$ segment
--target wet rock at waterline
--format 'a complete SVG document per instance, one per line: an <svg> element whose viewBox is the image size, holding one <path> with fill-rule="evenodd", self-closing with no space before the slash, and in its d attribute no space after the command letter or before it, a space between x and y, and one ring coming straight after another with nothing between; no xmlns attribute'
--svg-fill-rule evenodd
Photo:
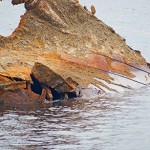
<svg viewBox="0 0 150 150"><path fill-rule="evenodd" d="M54 99L52 100L59 99L66 99L73 98L77 97L76 90L78 86L78 83L77 83L70 77L65 80L62 76L56 73L48 67L40 63L36 62L33 68L32 67L31 76L33 84L33 92L35 88L36 92L38 90L36 89L41 89L45 88L47 93L46 95L46 99ZM78 97L80 96L79 94ZM51 93L51 97L50 95Z"/></svg>
<svg viewBox="0 0 150 150"><path fill-rule="evenodd" d="M70 92L71 89L75 89L79 85L89 91L96 90L90 94L97 93L118 92L138 87L141 85L145 85L150 82L148 74L144 71L150 72L150 70L145 60L138 51L135 51L125 44L125 40L110 27L97 18L89 11L84 9L83 5L77 4L71 0L56 0L54 1L48 0L33 1L38 3L34 8L29 6L33 4L28 4L28 8L24 15L22 15L19 25L11 35L7 37L0 36L0 76L1 74L0 83L3 84L9 81L7 80L20 79L26 81L32 81L31 77L55 89L56 88L60 93L65 91ZM40 62L37 64L43 64L48 67L51 72L49 75L57 75L57 80L53 79L49 84L43 72L42 77L35 73L34 66L35 62ZM42 92L42 89L36 92L39 96ZM83 94L88 95L89 93L84 90ZM19 4L20 2L16 0L15 4ZM30 75L32 69L32 77ZM32 84L31 89L34 87Z"/></svg>
<svg viewBox="0 0 150 150"><path fill-rule="evenodd" d="M60 76L62 75L57 74L49 68L46 66L40 63L35 63L34 67L32 69L31 74L32 78L33 78L39 82L40 83L47 86L57 90L59 93L64 92L68 92L74 89L63 79L64 78Z"/></svg>
<svg viewBox="0 0 150 150"><path fill-rule="evenodd" d="M81 97L81 89L77 83L70 77L65 80L61 75L57 74L49 68L46 66L40 63L36 62L32 69L30 74L31 78L31 80L22 81L24 80L12 77L4 76L0 76L1 81L5 81L5 83L1 83L0 86L0 96L1 104L12 105L21 104L25 105L32 104L43 104L49 102L49 103L55 100L67 100L71 98ZM16 81L18 80L23 80L21 81Z"/></svg>

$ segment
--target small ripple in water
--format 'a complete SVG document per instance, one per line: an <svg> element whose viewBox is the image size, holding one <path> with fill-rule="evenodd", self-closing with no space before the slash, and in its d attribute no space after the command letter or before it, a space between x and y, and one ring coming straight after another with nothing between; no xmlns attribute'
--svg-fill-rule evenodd
<svg viewBox="0 0 150 150"><path fill-rule="evenodd" d="M114 150L118 149L125 150L130 150L134 149L139 150L149 150L149 140L150 134L149 130L150 118L150 103L149 99L150 87L145 87L135 91L128 92L121 95L111 97L104 99L78 100L60 105L53 107L47 108L43 108L34 111L32 110L24 111L26 110L21 111L5 110L0 118L0 148L3 149L71 149L93 149Z"/></svg>

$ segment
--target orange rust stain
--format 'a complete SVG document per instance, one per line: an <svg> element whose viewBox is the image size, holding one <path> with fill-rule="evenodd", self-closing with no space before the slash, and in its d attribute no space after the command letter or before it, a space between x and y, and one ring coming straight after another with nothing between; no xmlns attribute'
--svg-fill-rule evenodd
<svg viewBox="0 0 150 150"><path fill-rule="evenodd" d="M87 59L87 65L91 67L101 69L107 71L111 70L109 68L105 57L100 55L94 54L90 54L88 58Z"/></svg>
<svg viewBox="0 0 150 150"><path fill-rule="evenodd" d="M54 59L59 58L60 58L60 54L56 53L51 53L47 54L44 54L41 56L48 59L49 58L56 58Z"/></svg>
<svg viewBox="0 0 150 150"><path fill-rule="evenodd" d="M137 77L132 73L131 72L131 67L129 67L126 65L119 62L115 62L115 61L111 63L111 68L113 72L115 72L125 75L129 77L133 78Z"/></svg>
<svg viewBox="0 0 150 150"><path fill-rule="evenodd" d="M31 68L23 66L13 66L11 67L7 70L10 76L15 77L19 77L25 79L30 79L30 76Z"/></svg>
<svg viewBox="0 0 150 150"><path fill-rule="evenodd" d="M126 65L119 62L115 62L115 61L111 63L111 68L115 70L117 70L123 72L130 72L129 67Z"/></svg>
<svg viewBox="0 0 150 150"><path fill-rule="evenodd" d="M74 57L70 55L66 54L62 54L61 57L61 58L65 60L76 64L83 65L85 66L86 64L85 60L80 58Z"/></svg>
<svg viewBox="0 0 150 150"><path fill-rule="evenodd" d="M12 81L12 80L4 76L0 75L0 83L3 82L1 83L6 83ZM8 76L8 75L7 74L7 76Z"/></svg>

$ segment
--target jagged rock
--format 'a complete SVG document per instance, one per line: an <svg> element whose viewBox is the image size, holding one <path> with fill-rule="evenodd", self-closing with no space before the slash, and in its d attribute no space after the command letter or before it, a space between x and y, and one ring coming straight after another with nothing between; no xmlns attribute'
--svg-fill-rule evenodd
<svg viewBox="0 0 150 150"><path fill-rule="evenodd" d="M22 16L19 24L15 31L9 37L0 37L0 64L4 66L5 70L0 66L0 74L5 76L9 74L9 76L31 81L30 75L31 69L36 61L50 68L52 75L55 75L59 78L52 80L55 82L49 83L43 77L39 79L40 75L38 77L39 81L56 88L56 85L60 85L57 89L61 91L66 91L69 86L66 79L70 77L76 83L86 88L93 87L105 92L110 91L116 91L116 86L127 87L126 83L131 83L129 82L122 83L115 79L115 75L112 76L112 73L118 73L126 77L131 78L136 80L137 74L132 71L137 71L137 68L143 68L148 71L150 70L145 60L140 53L133 50L126 44L124 39L120 36L111 28L98 19L90 12L84 9L82 5L71 0L41 0L36 7L32 7L37 0L34 0L33 3L25 3L26 9L31 8ZM16 4L22 2L26 2L23 0L15 0ZM130 67L128 65L136 66L136 68ZM145 78L142 78L144 83L145 83ZM146 82L150 81L146 78ZM64 86L61 85L61 81L62 82ZM141 75L145 77L145 74Z"/></svg>
<svg viewBox="0 0 150 150"><path fill-rule="evenodd" d="M40 63L36 62L31 72L31 74L38 82L47 86L56 90L60 93L64 92L68 92L72 90L73 88L64 80L62 76L56 73L52 70L46 66Z"/></svg>
<svg viewBox="0 0 150 150"><path fill-rule="evenodd" d="M42 103L42 106L45 102L46 90L44 89L42 90L42 94L40 95L27 90L22 89L20 90L7 91L3 92L5 91L0 91L0 106L9 107L14 108L12 109L21 108L25 108L27 105L27 109L29 107L32 107L32 109L37 105L41 105Z"/></svg>
<svg viewBox="0 0 150 150"><path fill-rule="evenodd" d="M109 71L110 70L105 57L103 56L102 56L95 54L90 54L87 59L87 64L88 66L100 69L107 71Z"/></svg>

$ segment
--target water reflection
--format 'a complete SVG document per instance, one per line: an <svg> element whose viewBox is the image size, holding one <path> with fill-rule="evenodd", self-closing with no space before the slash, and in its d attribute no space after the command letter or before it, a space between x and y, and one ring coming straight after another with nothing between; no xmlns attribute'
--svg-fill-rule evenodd
<svg viewBox="0 0 150 150"><path fill-rule="evenodd" d="M21 105L18 108L14 107L0 106L0 149L28 149L54 149L58 150L63 149L68 150L72 149L73 150L92 150L90 149L99 150L149 150L150 145L149 141L150 133L149 129L150 127L150 87L145 87L138 90L128 92L121 95L117 95L106 98L86 100L76 100L52 103L47 106L35 106L33 105L25 107ZM139 49L143 49L146 54L146 58L149 59L148 51L148 47L144 48L147 43L149 34L148 29L149 17L148 1L144 0L144 1L139 0L138 3L143 5L137 6L135 0L129 2L133 4L136 8L133 10L129 9L130 5L122 5L128 1L124 1L116 0L120 3L117 3L118 7L110 7L117 4L109 0L105 1L100 1L94 0L93 2L101 5L96 9L101 8L96 12L104 22L111 21L107 23L114 27L122 35L132 42L130 45L138 45ZM14 6L5 6L4 8L1 1L0 4L0 34L9 32L14 30L12 27L13 22L15 26L19 23L15 23L9 18L15 18L11 16L12 10L4 11L4 9L8 10L8 8ZM133 19L129 20L129 16L134 16L128 14L127 11L131 11L130 14L135 14L136 10L140 11L140 18L135 17L133 22L126 22ZM19 8L21 5L14 7L14 8L18 15ZM10 0L6 0L2 3L10 4ZM137 30L131 30L135 28L135 22L136 20ZM137 42L136 40L142 38L142 42ZM87 0L86 3L92 3ZM122 19L124 17L123 21L117 19ZM12 22L8 24L8 20ZM145 8L144 8L144 3L146 3ZM135 41L132 40L138 37ZM113 13L116 17L112 16ZM143 12L147 12L144 15ZM127 6L127 8L122 8Z"/></svg>
<svg viewBox="0 0 150 150"><path fill-rule="evenodd" d="M129 150L134 149L139 150L143 149L145 150L149 148L149 144L148 137L150 137L149 127L150 121L150 108L149 110L150 102L148 97L148 93L150 93L150 88L148 87L142 89L126 93L123 95L115 95L110 98L97 99L85 100L76 100L60 102L55 103L52 107L41 107L38 109L33 110L29 109L25 110L17 110L5 109L2 116L0 118L0 148L3 149L64 149L90 149L117 150L115 149ZM142 143L144 144L140 144L139 141Z"/></svg>

